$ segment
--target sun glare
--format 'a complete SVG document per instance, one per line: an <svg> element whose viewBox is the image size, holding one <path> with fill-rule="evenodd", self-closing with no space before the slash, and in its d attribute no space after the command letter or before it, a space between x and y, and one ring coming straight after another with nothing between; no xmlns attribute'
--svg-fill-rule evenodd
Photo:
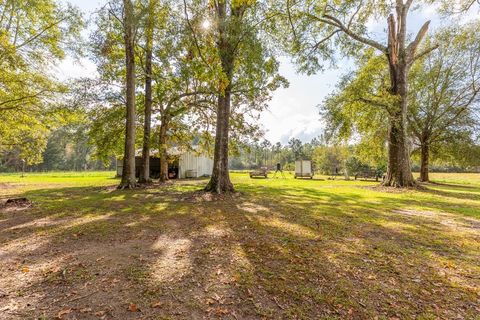
<svg viewBox="0 0 480 320"><path fill-rule="evenodd" d="M202 23L202 27L205 31L206 30L210 29L211 25L210 21L207 19L205 19Z"/></svg>

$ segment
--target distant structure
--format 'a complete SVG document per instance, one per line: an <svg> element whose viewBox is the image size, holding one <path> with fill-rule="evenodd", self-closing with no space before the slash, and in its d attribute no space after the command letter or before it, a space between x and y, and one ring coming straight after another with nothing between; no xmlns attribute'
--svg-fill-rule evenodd
<svg viewBox="0 0 480 320"><path fill-rule="evenodd" d="M295 178L308 178L313 179L313 175L312 164L310 160L299 160L295 161Z"/></svg>

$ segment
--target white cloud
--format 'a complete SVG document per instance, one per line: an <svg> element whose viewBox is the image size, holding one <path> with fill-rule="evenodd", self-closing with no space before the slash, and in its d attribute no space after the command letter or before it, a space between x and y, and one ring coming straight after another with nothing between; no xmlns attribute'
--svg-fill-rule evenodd
<svg viewBox="0 0 480 320"><path fill-rule="evenodd" d="M57 75L61 80L65 80L75 78L87 77L92 78L96 77L98 74L96 70L96 65L90 60L85 58L78 60L80 61L74 59L70 57L65 58L54 70Z"/></svg>
<svg viewBox="0 0 480 320"><path fill-rule="evenodd" d="M291 137L295 137L307 141L321 134L323 126L320 118L318 106L329 93L334 89L335 85L347 67L351 67L351 63L346 60L339 63L343 68L330 70L316 75L309 76L302 74L297 74L293 65L286 59L281 59L280 74L287 78L291 85L285 89L280 89L275 92L272 100L269 105L269 109L261 114L260 120L266 132L266 138L272 142L279 141L283 143L287 142Z"/></svg>

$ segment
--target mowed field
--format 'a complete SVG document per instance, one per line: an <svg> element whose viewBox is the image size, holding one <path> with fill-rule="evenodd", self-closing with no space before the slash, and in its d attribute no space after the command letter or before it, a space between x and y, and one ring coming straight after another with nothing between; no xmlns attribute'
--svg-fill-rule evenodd
<svg viewBox="0 0 480 320"><path fill-rule="evenodd" d="M375 182L332 180L322 177L312 180L296 180L288 173L285 179L250 179L246 173L234 173L231 177L239 193L219 198L198 192L207 180L186 180L130 191L114 190L118 182L111 172L27 174L23 179L17 174L0 174L0 205L8 198L26 197L34 203L30 207L0 207L0 319L346 319L480 319L480 174L431 174L435 183L424 185L424 189L403 191L379 188Z"/></svg>

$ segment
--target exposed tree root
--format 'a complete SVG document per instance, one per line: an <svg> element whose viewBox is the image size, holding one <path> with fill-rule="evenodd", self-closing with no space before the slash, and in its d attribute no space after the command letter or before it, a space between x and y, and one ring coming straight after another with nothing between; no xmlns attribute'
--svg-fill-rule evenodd
<svg viewBox="0 0 480 320"><path fill-rule="evenodd" d="M393 178L389 178L391 179L386 178L381 184L381 186L385 187L402 188L413 188L417 187L417 183L413 178L411 179L400 180Z"/></svg>
<svg viewBox="0 0 480 320"><path fill-rule="evenodd" d="M206 192L213 193L218 195L225 194L230 194L235 193L235 190L232 183L227 184L211 183L212 181L204 188L205 193Z"/></svg>
<svg viewBox="0 0 480 320"><path fill-rule="evenodd" d="M150 179L139 178L138 183L138 184L143 185L148 185L153 183L153 180L149 178Z"/></svg>
<svg viewBox="0 0 480 320"><path fill-rule="evenodd" d="M123 182L116 188L119 190L132 189L136 189L138 186L139 185L135 182Z"/></svg>

